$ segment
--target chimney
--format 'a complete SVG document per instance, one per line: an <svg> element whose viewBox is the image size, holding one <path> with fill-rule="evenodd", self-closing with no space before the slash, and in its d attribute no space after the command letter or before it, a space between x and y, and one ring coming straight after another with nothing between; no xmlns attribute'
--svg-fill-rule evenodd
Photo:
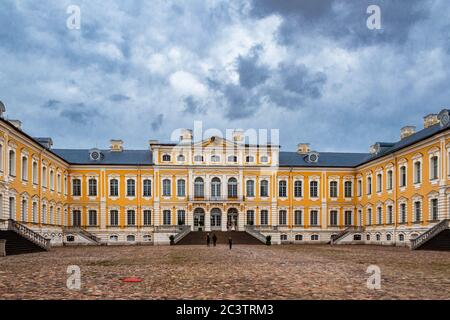
<svg viewBox="0 0 450 320"><path fill-rule="evenodd" d="M310 144L308 143L299 143L297 147L297 153L302 154L306 154L310 152Z"/></svg>
<svg viewBox="0 0 450 320"><path fill-rule="evenodd" d="M47 149L51 149L53 145L53 142L51 138L49 137L38 137L33 139L37 140L36 141Z"/></svg>
<svg viewBox="0 0 450 320"><path fill-rule="evenodd" d="M406 126L402 128L401 129L400 136L401 140L402 140L414 134L416 129L416 127L414 126Z"/></svg>
<svg viewBox="0 0 450 320"><path fill-rule="evenodd" d="M238 143L243 143L244 139L244 131L241 129L235 129L234 131L233 129L232 136L233 142Z"/></svg>
<svg viewBox="0 0 450 320"><path fill-rule="evenodd" d="M180 140L181 143L191 143L193 138L193 135L192 130L188 129L181 129Z"/></svg>
<svg viewBox="0 0 450 320"><path fill-rule="evenodd" d="M427 128L439 123L438 115L436 114L430 114L424 117L424 128Z"/></svg>
<svg viewBox="0 0 450 320"><path fill-rule="evenodd" d="M11 124L15 126L16 128L21 130L21 126L22 124L20 120L8 120Z"/></svg>
<svg viewBox="0 0 450 320"><path fill-rule="evenodd" d="M110 151L115 152L122 152L123 150L123 141L118 139L114 139L110 140L111 145L110 146Z"/></svg>

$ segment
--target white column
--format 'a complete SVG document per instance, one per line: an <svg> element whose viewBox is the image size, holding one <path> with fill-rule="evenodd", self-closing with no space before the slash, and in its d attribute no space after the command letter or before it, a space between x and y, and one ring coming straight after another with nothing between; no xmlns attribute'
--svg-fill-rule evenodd
<svg viewBox="0 0 450 320"><path fill-rule="evenodd" d="M221 230L223 231L227 231L227 212L222 212L221 215Z"/></svg>
<svg viewBox="0 0 450 320"><path fill-rule="evenodd" d="M209 210L205 210L205 231L211 231L211 216Z"/></svg>
<svg viewBox="0 0 450 320"><path fill-rule="evenodd" d="M238 215L238 223L237 230L239 231L243 231L245 230L244 225L244 212L239 212Z"/></svg>

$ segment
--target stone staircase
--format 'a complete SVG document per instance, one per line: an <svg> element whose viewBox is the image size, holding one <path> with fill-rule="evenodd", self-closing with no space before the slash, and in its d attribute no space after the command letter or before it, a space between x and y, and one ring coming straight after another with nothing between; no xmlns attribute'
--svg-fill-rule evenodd
<svg viewBox="0 0 450 320"><path fill-rule="evenodd" d="M211 237L211 245L212 243L212 237L214 233L217 238L217 244L228 244L228 239L231 237L233 241L233 245L238 245L242 244L251 245L260 245L264 244L261 241L244 231L219 231L203 232L198 231L194 232L191 232L184 236L181 240L176 243L176 245L206 245L206 237L208 232Z"/></svg>
<svg viewBox="0 0 450 320"><path fill-rule="evenodd" d="M411 240L411 250L419 250L417 249L426 250L450 250L450 219L445 219L435 225L414 239Z"/></svg>
<svg viewBox="0 0 450 320"><path fill-rule="evenodd" d="M77 234L81 236L87 240L91 242L91 244L98 245L100 245L102 240L93 234L80 227L65 227L64 230L65 235L66 233Z"/></svg>
<svg viewBox="0 0 450 320"><path fill-rule="evenodd" d="M38 233L30 229L18 222L10 219L7 225L8 225L7 230L0 230L0 239L6 240L5 250L7 255L11 255L40 252L47 251L51 248L50 240L45 238Z"/></svg>

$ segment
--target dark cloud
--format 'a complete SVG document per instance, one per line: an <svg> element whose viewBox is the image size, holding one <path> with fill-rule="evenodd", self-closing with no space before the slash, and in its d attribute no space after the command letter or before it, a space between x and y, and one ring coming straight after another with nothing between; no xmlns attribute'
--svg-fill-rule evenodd
<svg viewBox="0 0 450 320"><path fill-rule="evenodd" d="M183 101L184 103L184 107L183 112L186 114L202 114L206 113L206 109L204 105L198 100L191 96L187 96Z"/></svg>
<svg viewBox="0 0 450 320"><path fill-rule="evenodd" d="M239 56L237 60L237 70L239 77L240 85L248 89L250 89L262 83L269 78L269 72L268 68L262 65L258 64L259 55L263 49L261 45L257 45L252 48L247 56Z"/></svg>
<svg viewBox="0 0 450 320"><path fill-rule="evenodd" d="M151 122L151 127L154 131L158 131L161 127L163 123L164 115L162 114L158 114L155 119Z"/></svg>
<svg viewBox="0 0 450 320"><path fill-rule="evenodd" d="M301 65L295 66L282 64L279 69L279 74L282 79L282 83L284 88L289 91L293 92L299 95L303 98L319 99L322 95L322 90L327 80L326 76L323 72L319 72L313 73L309 71L305 65Z"/></svg>
<svg viewBox="0 0 450 320"><path fill-rule="evenodd" d="M233 120L250 117L257 111L261 104L260 98L262 98L258 94L238 85L226 85L223 90L223 94L225 98L226 102L225 107L225 115L228 119Z"/></svg>
<svg viewBox="0 0 450 320"><path fill-rule="evenodd" d="M61 104L61 102L57 100L51 99L44 103L42 106L45 109L54 110L58 110Z"/></svg>
<svg viewBox="0 0 450 320"><path fill-rule="evenodd" d="M78 124L86 124L96 119L93 119L99 116L99 112L95 109L90 109L83 103L74 104L68 105L65 109L61 111L60 116Z"/></svg>
<svg viewBox="0 0 450 320"><path fill-rule="evenodd" d="M114 94L110 96L109 95L109 100L113 101L114 102L122 102L130 100L131 98L128 96L120 94Z"/></svg>

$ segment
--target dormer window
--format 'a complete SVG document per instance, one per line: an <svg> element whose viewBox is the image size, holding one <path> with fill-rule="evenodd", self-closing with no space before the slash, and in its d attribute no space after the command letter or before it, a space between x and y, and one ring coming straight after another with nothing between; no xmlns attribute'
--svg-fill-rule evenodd
<svg viewBox="0 0 450 320"><path fill-rule="evenodd" d="M267 163L268 161L268 156L261 156L260 161L263 163Z"/></svg>
<svg viewBox="0 0 450 320"><path fill-rule="evenodd" d="M228 162L236 163L238 159L237 160L237 156L231 155L232 156L228 156Z"/></svg>
<svg viewBox="0 0 450 320"><path fill-rule="evenodd" d="M180 154L180 155L177 156L177 161L180 162L184 162L185 160L185 156Z"/></svg>
<svg viewBox="0 0 450 320"><path fill-rule="evenodd" d="M246 162L249 163L255 162L254 161L254 157L252 156L247 156L246 158Z"/></svg>
<svg viewBox="0 0 450 320"><path fill-rule="evenodd" d="M166 162L170 162L171 160L171 156L167 154L164 154L162 157L162 161Z"/></svg>
<svg viewBox="0 0 450 320"><path fill-rule="evenodd" d="M203 162L204 160L203 156L201 155L197 155L195 156L194 157L194 162Z"/></svg>
<svg viewBox="0 0 450 320"><path fill-rule="evenodd" d="M220 162L220 156L216 155L212 155L211 158L211 162Z"/></svg>
<svg viewBox="0 0 450 320"><path fill-rule="evenodd" d="M95 161L100 161L102 157L102 154L100 150L96 149L91 149L89 152L89 154L90 160Z"/></svg>

